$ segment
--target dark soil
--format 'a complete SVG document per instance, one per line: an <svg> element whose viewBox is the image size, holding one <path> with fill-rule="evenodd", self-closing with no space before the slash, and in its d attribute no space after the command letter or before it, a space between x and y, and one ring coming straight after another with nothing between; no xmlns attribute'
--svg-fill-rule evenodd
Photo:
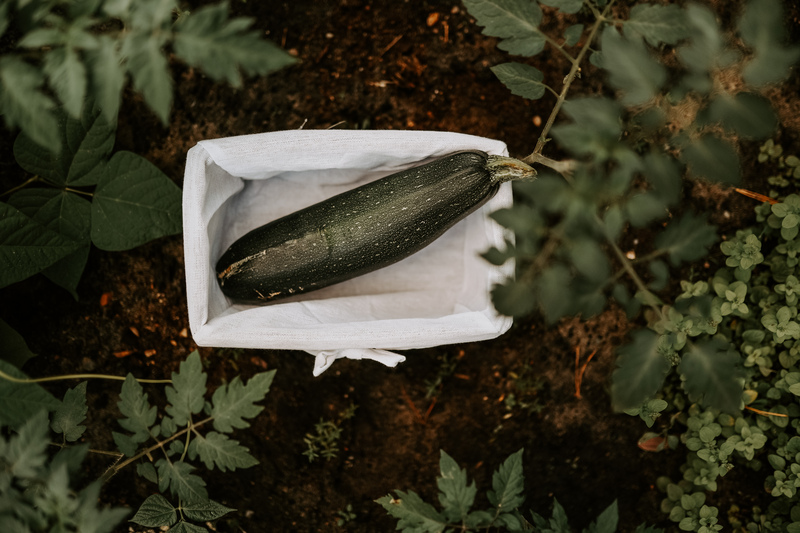
<svg viewBox="0 0 800 533"><path fill-rule="evenodd" d="M217 531L276 532L305 531L393 531L396 523L373 501L395 489L413 490L435 504L439 449L453 456L477 482L481 496L491 487L491 473L510 453L525 447L526 507L548 515L554 496L564 505L573 526L584 527L615 499L619 501L622 531L631 531L643 521L668 526L658 508L662 496L654 486L658 475L679 479L682 452L649 453L638 448L637 441L647 427L637 418L611 412L608 387L616 351L634 325L616 308L590 320L569 319L549 327L538 317L521 320L497 340L405 352L408 361L391 370L373 362L341 360L319 378L312 377L313 358L303 352L264 350L236 351L200 348L214 387L240 373L245 378L265 369L278 369L264 412L239 437L261 464L235 473L205 475L211 498L238 510L216 524ZM456 131L504 140L514 156L530 152L555 100L550 94L535 103L510 95L487 68L509 58L482 34L458 2L357 0L326 2L264 0L232 3L237 14L256 17L256 26L302 62L266 79L249 80L238 90L212 82L200 72L175 62L176 99L169 127L163 127L134 93L126 95L116 147L142 154L180 184L187 150L203 139L297 128L327 128L344 120L349 127ZM158 378L168 376L195 347L188 331L181 236L174 235L121 254L93 250L75 301L40 275L3 290L0 316L24 336L37 356L24 370L35 376L87 371ZM687 188L684 206L707 213L725 232L744 226L751 219L753 202L721 187L699 184ZM345 422L338 457L309 464L303 438L321 418L334 418L351 403L359 406L354 417ZM90 429L85 437L97 448L110 449L118 383L90 382ZM153 490L130 469L110 480L102 494L104 503L137 507ZM751 504L762 496L760 483L737 469L724 479L713 500L724 512L730 503ZM787 86L772 93L784 124L779 136L786 146L799 138L796 74ZM561 57L546 51L533 62L556 86L567 70ZM764 177L753 170L757 144L744 142L745 188L765 190ZM574 95L599 91L602 77L589 66L574 87ZM19 177L10 157L10 136L4 135L3 189ZM576 398L575 351L584 359L595 351ZM458 361L454 371L427 395L445 361ZM350 503L357 518L337 527L338 513ZM511 393L532 407L508 409L505 401ZM798 39L798 7L793 6L789 17L794 38ZM648 240L645 232L626 237L632 249ZM94 473L108 464L100 457L89 464ZM59 395L71 384L56 384L51 389ZM162 396L157 386L147 388L152 398ZM554 17L547 24L564 25L570 22Z"/></svg>

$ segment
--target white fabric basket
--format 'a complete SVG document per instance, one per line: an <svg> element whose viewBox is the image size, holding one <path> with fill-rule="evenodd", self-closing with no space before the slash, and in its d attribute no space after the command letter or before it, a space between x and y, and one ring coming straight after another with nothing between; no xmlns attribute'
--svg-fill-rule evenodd
<svg viewBox="0 0 800 533"><path fill-rule="evenodd" d="M477 149L496 155L508 155L504 142L448 132L405 131L292 130L201 141L188 152L183 193L184 246L189 320L194 341L201 346L304 350L316 356L314 375L320 375L336 358L373 359L392 367L405 358L390 351L491 339L510 329L512 319L497 314L490 301L490 288L514 272L511 263L496 268L477 255L493 245L502 248L505 232L486 215L513 202L510 184L504 184L496 196L421 252L386 268L337 285L264 306L233 304L218 288L213 265L230 244L250 230L282 216L369 181L458 150Z"/></svg>

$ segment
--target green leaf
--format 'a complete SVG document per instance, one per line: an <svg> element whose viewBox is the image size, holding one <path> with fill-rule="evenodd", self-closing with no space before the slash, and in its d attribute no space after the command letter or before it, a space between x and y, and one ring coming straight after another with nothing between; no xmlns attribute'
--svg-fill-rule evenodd
<svg viewBox="0 0 800 533"><path fill-rule="evenodd" d="M511 512L517 509L521 505L524 500L523 492L524 488L523 455L524 449L520 449L505 460L498 470L493 473L492 482L492 490L488 491L487 496L490 504L497 508L499 512Z"/></svg>
<svg viewBox="0 0 800 533"><path fill-rule="evenodd" d="M109 251L127 250L159 237L180 233L182 229L181 208L181 191L167 176L145 159L130 152L122 151L115 154L105 168L95 193L92 205L92 241L98 248Z"/></svg>
<svg viewBox="0 0 800 533"><path fill-rule="evenodd" d="M684 380L683 386L692 399L703 398L703 403L730 413L739 412L743 386L740 380L742 373L738 366L740 358L738 352L734 350L724 341L715 338L707 341L690 344L680 363L678 370Z"/></svg>
<svg viewBox="0 0 800 533"><path fill-rule="evenodd" d="M666 68L652 57L641 41L633 40L624 37L611 25L603 31L601 38L601 47L603 55L603 68L609 72L609 83L614 87L622 91L623 95L620 101L627 106L634 106L646 103L652 99L667 79Z"/></svg>
<svg viewBox="0 0 800 533"><path fill-rule="evenodd" d="M677 51L678 57L685 66L692 72L705 74L714 69L724 67L730 64L736 55L725 48L726 40L722 33L714 13L707 7L696 4L690 4L686 9L686 20L690 27L691 38L688 43L680 47Z"/></svg>
<svg viewBox="0 0 800 533"><path fill-rule="evenodd" d="M542 97L545 93L546 85L542 83L543 75L541 71L531 66L514 62L510 62L490 67L492 71L503 84L514 94L530 100L536 100Z"/></svg>
<svg viewBox="0 0 800 533"><path fill-rule="evenodd" d="M567 14L573 14L578 12L583 6L583 0L540 0L540 3L549 6L554 7Z"/></svg>
<svg viewBox="0 0 800 533"><path fill-rule="evenodd" d="M752 139L763 139L772 135L778 126L778 119L769 100L757 94L745 92L741 92L733 96L727 93L723 93L712 100L708 109L708 119L712 122L717 122L727 129L732 131L741 137Z"/></svg>
<svg viewBox="0 0 800 533"><path fill-rule="evenodd" d="M132 77L134 89L142 94L146 103L156 114L163 124L167 125L172 101L172 79L160 39L154 38L151 33L134 32L129 33L123 44L122 55L127 57L127 68Z"/></svg>
<svg viewBox="0 0 800 533"><path fill-rule="evenodd" d="M653 187L655 194L663 201L666 206L670 206L678 203L682 187L681 172L678 164L673 158L657 152L652 152L645 155L643 158L644 167L643 174Z"/></svg>
<svg viewBox="0 0 800 533"><path fill-rule="evenodd" d="M50 424L51 429L56 433L60 433L64 435L64 439L68 442L75 442L82 436L86 429L81 423L85 420L88 409L86 401L86 393L87 383L85 380L75 387L67 390L61 403L53 414Z"/></svg>
<svg viewBox="0 0 800 533"><path fill-rule="evenodd" d="M610 271L610 266L606 255L600 245L594 240L590 238L579 238L568 244L568 251L571 262L580 273L591 281L600 282L605 281L609 275Z"/></svg>
<svg viewBox="0 0 800 533"><path fill-rule="evenodd" d="M35 221L42 224L66 238L82 245L74 252L59 260L41 272L53 282L67 289L77 301L77 287L87 262L91 243L91 203L82 197L64 190L53 188L27 188L16 192L9 199L9 203Z"/></svg>
<svg viewBox="0 0 800 533"><path fill-rule="evenodd" d="M706 215L696 215L688 211L683 216L667 225L666 229L657 236L654 243L657 249L665 250L669 255L670 261L674 266L684 261L689 262L697 260L707 255L709 247L717 241L716 228L708 223Z"/></svg>
<svg viewBox="0 0 800 533"><path fill-rule="evenodd" d="M222 471L249 468L259 463L249 452L249 449L241 445L237 440L231 439L226 435L213 431L204 436L195 436L189 446L189 456L192 460L198 456L208 469L217 468Z"/></svg>
<svg viewBox="0 0 800 533"><path fill-rule="evenodd" d="M135 456L139 448L138 441L127 435L112 431L112 437L117 447L121 453L127 457L131 457Z"/></svg>
<svg viewBox="0 0 800 533"><path fill-rule="evenodd" d="M416 533L443 533L447 525L444 517L429 504L425 502L413 491L406 493L400 490L396 491L398 498L393 498L390 494L376 500L391 516L399 520L396 529Z"/></svg>
<svg viewBox="0 0 800 533"><path fill-rule="evenodd" d="M116 122L122 92L125 82L125 72L123 68L119 50L118 41L107 35L100 35L98 48L86 52L86 58L90 73L90 82L97 105L101 110L106 122L112 124Z"/></svg>
<svg viewBox="0 0 800 533"><path fill-rule="evenodd" d="M630 222L634 226L639 227L643 227L655 221L665 217L667 214L667 205L659 195L652 191L632 196L625 204L625 211Z"/></svg>
<svg viewBox="0 0 800 533"><path fill-rule="evenodd" d="M553 137L567 150L578 156L591 155L602 160L610 158L618 145L622 131L620 120L622 110L618 103L613 100L605 98L581 98L567 101L563 104L563 111L572 119L573 123L558 125L552 129Z"/></svg>
<svg viewBox="0 0 800 533"><path fill-rule="evenodd" d="M225 80L234 87L240 87L242 82L238 67L251 74L266 75L296 62L296 59L273 44L260 38L259 32L245 30L252 25L253 19L243 18L228 19L228 6L226 2L200 7L182 20L176 26L174 48L177 55L191 66L198 67L216 80Z"/></svg>
<svg viewBox="0 0 800 533"><path fill-rule="evenodd" d="M87 71L76 50L71 47L62 46L53 49L45 53L43 63L43 72L47 75L50 85L58 97L67 113L73 117L79 117L81 114L87 89Z"/></svg>
<svg viewBox="0 0 800 533"><path fill-rule="evenodd" d="M707 134L695 139L681 150L680 157L683 162L688 165L690 173L697 178L703 178L729 184L737 184L740 180L740 172L739 157L735 149L730 143L711 134Z"/></svg>
<svg viewBox="0 0 800 533"><path fill-rule="evenodd" d="M174 526L169 529L169 533L207 533L208 529L184 521L180 521L177 525Z"/></svg>
<svg viewBox="0 0 800 533"><path fill-rule="evenodd" d="M586 533L616 533L619 519L618 505L616 500L598 516L597 520L590 525Z"/></svg>
<svg viewBox="0 0 800 533"><path fill-rule="evenodd" d="M129 373L126 377L121 389L120 398L117 405L121 413L126 417L118 420L121 427L126 430L134 433L132 440L139 443L144 442L150 437L150 428L155 423L157 416L157 408L148 403L148 394L144 393L141 384Z"/></svg>
<svg viewBox="0 0 800 533"><path fill-rule="evenodd" d="M689 36L690 32L684 9L678 5L642 4L634 5L631 10L628 20L624 22L623 30L626 36L631 37L639 34L652 46L656 47L663 43L674 45L679 41Z"/></svg>
<svg viewBox="0 0 800 533"><path fill-rule="evenodd" d="M62 150L53 151L51 147L42 147L24 133L18 136L14 145L14 155L19 165L29 172L56 184L77 187L97 184L102 169L113 148L115 138L116 122L108 122L98 109L87 105L83 115L78 119L69 117L60 111L57 112L58 124L57 131L61 141Z"/></svg>
<svg viewBox="0 0 800 533"><path fill-rule="evenodd" d="M536 293L539 304L546 319L550 324L554 323L559 319L571 313L573 306L571 286L572 278L567 268L560 264L553 264L541 272L536 282Z"/></svg>
<svg viewBox="0 0 800 533"><path fill-rule="evenodd" d="M101 482L94 482L82 490L78 495L78 509L76 513L77 519L75 530L84 533L111 533L129 512L128 508L98 508L98 502L100 499Z"/></svg>
<svg viewBox="0 0 800 533"><path fill-rule="evenodd" d="M639 330L634 332L632 342L620 349L616 369L612 375L611 395L614 409L618 411L637 408L646 400L654 395L660 388L671 366L661 348L661 340L659 335L649 330Z"/></svg>
<svg viewBox="0 0 800 533"><path fill-rule="evenodd" d="M546 42L545 36L541 33L538 27L542 20L542 11L537 3L526 0L464 0L464 4L471 16L475 17L477 24L484 27L483 34L504 39L497 45L500 49L515 55L534 56L543 50Z"/></svg>
<svg viewBox="0 0 800 533"><path fill-rule="evenodd" d="M136 466L136 470L138 475L149 481L158 484L158 475L155 468L151 462L147 462L145 463L138 463Z"/></svg>
<svg viewBox="0 0 800 533"><path fill-rule="evenodd" d="M156 461L156 468L158 469L159 483L159 490L164 493L168 488L174 496L186 501L204 501L209 499L205 487L205 482L198 476L192 473L195 469L193 466L183 461L172 461L162 458Z"/></svg>
<svg viewBox="0 0 800 533"><path fill-rule="evenodd" d="M460 468L456 461L442 450L440 454L440 476L437 480L437 485L440 491L439 497L446 519L451 522L462 522L466 517L473 504L477 491L474 481L468 486L466 470Z"/></svg>
<svg viewBox="0 0 800 533"><path fill-rule="evenodd" d="M58 135L57 123L52 111L55 106L53 100L41 90L45 80L43 74L35 67L27 63L18 57L10 54L0 58L0 111L3 115L7 127L11 129L18 127L37 143L56 151L60 149L60 141Z"/></svg>
<svg viewBox="0 0 800 533"><path fill-rule="evenodd" d="M58 408L60 402L48 391L36 383L17 383L0 378L0 425L18 428L42 410L53 411ZM29 379L26 375L8 362L0 360L0 371L17 379ZM44 427L48 427L46 421Z"/></svg>
<svg viewBox="0 0 800 533"><path fill-rule="evenodd" d="M36 356L29 348L23 337L7 323L0 318L0 359L18 368L22 368L27 361Z"/></svg>
<svg viewBox="0 0 800 533"><path fill-rule="evenodd" d="M199 413L203 409L206 390L206 384L207 376L203 371L199 352L195 350L180 364L179 372L172 372L172 384L165 387L166 399L171 404L166 407L167 413L172 417L177 425L181 426L187 424L193 414Z"/></svg>
<svg viewBox="0 0 800 533"><path fill-rule="evenodd" d="M795 46L787 47L783 45L786 34L784 11L780 0L751 0L746 6L738 25L740 35L745 44L754 50L754 55L745 65L743 71L743 78L747 83L757 86L778 82L785 78L789 75L791 68L800 58L800 47Z"/></svg>
<svg viewBox="0 0 800 533"><path fill-rule="evenodd" d="M212 408L210 413L213 418L213 425L216 430L225 433L231 432L235 428L242 429L250 426L244 418L253 418L263 410L263 406L256 405L256 402L262 401L268 393L275 374L274 370L254 375L245 385L237 374L229 384L223 385L216 389L212 397Z"/></svg>
<svg viewBox="0 0 800 533"><path fill-rule="evenodd" d="M202 522L207 522L216 520L228 513L237 510L225 506L212 500L208 500L203 502L184 503L181 508L184 514L190 519Z"/></svg>
<svg viewBox="0 0 800 533"><path fill-rule="evenodd" d="M575 24L570 26L564 31L565 45L568 46L575 46L580 40L583 34L584 28L584 24Z"/></svg>
<svg viewBox="0 0 800 533"><path fill-rule="evenodd" d="M501 284L494 286L491 291L493 304L499 313L509 316L524 316L532 312L536 307L536 301L534 293L534 287L526 282L511 279Z"/></svg>
<svg viewBox="0 0 800 533"><path fill-rule="evenodd" d="M171 526L177 522L177 509L165 498L159 494L153 494L146 499L141 505L136 513L130 520L139 525L146 527L152 527L156 528L164 526Z"/></svg>
<svg viewBox="0 0 800 533"><path fill-rule="evenodd" d="M50 444L49 433L48 414L46 410L41 410L29 417L19 426L18 433L8 440L4 453L5 468L14 476L22 478L33 478L40 477L43 473L41 472L48 458L46 451Z"/></svg>

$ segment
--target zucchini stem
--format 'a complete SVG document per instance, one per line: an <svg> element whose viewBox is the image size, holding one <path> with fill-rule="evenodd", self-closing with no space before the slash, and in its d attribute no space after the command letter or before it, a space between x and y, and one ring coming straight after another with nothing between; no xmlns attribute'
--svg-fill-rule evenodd
<svg viewBox="0 0 800 533"><path fill-rule="evenodd" d="M487 159L486 168L490 174L490 178L493 183L502 183L513 180L528 179L528 180L535 179L537 175L537 171L532 167L523 161L509 157L493 155L489 155Z"/></svg>

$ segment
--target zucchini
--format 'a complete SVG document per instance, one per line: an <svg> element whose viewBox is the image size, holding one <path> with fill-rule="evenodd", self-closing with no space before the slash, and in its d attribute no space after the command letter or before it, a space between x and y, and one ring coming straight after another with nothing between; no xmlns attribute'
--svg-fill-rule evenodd
<svg viewBox="0 0 800 533"><path fill-rule="evenodd" d="M535 170L521 161L506 157L490 155L480 151L464 151L451 154L424 165L404 170L345 192L256 228L235 241L216 263L216 272L222 292L235 301L254 303L270 302L342 282L392 264L426 247L456 223L488 201L506 180L535 177Z"/></svg>

